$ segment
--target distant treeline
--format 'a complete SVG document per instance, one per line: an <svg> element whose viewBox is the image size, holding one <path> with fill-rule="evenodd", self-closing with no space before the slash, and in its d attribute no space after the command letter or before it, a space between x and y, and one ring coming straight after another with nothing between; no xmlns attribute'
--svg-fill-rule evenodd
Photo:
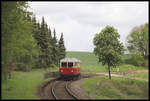
<svg viewBox="0 0 150 101"><path fill-rule="evenodd" d="M58 41L56 37L56 32L53 28L53 32L51 30L44 19L44 17L42 17L42 21L41 23L37 22L36 18L33 13L28 11L27 8L29 8L28 3L24 1L7 1L3 1L1 5L2 11L2 19L1 17L2 24L1 22L2 28L2 73L4 76L6 80L9 73L10 75L12 70L15 70L29 71L33 68L41 68L54 67L58 65L59 64L59 60L65 57L65 50L64 42L63 33L59 33L62 35ZM52 34L52 33L53 33L53 37Z"/></svg>

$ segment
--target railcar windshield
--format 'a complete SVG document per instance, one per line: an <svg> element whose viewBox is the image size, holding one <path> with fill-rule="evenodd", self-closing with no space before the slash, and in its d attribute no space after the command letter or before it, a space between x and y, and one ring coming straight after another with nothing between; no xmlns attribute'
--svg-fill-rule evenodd
<svg viewBox="0 0 150 101"><path fill-rule="evenodd" d="M68 67L73 67L73 62L68 62Z"/></svg>
<svg viewBox="0 0 150 101"><path fill-rule="evenodd" d="M61 62L61 67L71 67L69 68L74 67L80 67L80 63L76 62Z"/></svg>
<svg viewBox="0 0 150 101"><path fill-rule="evenodd" d="M67 67L67 62L62 62L61 65L63 67Z"/></svg>

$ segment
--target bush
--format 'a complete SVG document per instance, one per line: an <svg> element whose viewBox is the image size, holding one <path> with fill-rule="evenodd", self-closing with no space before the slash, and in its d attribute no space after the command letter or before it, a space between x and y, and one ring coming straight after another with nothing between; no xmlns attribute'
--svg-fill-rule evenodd
<svg viewBox="0 0 150 101"><path fill-rule="evenodd" d="M54 68L58 66L56 64L52 64L51 67L55 67Z"/></svg>
<svg viewBox="0 0 150 101"><path fill-rule="evenodd" d="M135 66L141 66L148 67L148 59L145 60L143 56L132 55L131 57L124 60L124 63L127 64L131 64Z"/></svg>
<svg viewBox="0 0 150 101"><path fill-rule="evenodd" d="M17 66L15 70L18 71L24 71L26 67L25 68L26 65L22 63L17 63L16 66Z"/></svg>
<svg viewBox="0 0 150 101"><path fill-rule="evenodd" d="M132 55L131 61L132 60L133 61L133 65L138 66L142 66L144 61L144 60L143 56L136 55Z"/></svg>
<svg viewBox="0 0 150 101"><path fill-rule="evenodd" d="M17 63L17 67L14 69L17 71L22 71L27 72L31 70L32 69L31 66L27 66L26 64L22 63Z"/></svg>
<svg viewBox="0 0 150 101"><path fill-rule="evenodd" d="M143 65L144 67L148 67L149 63L147 62L149 62L147 58L145 61L144 59Z"/></svg>

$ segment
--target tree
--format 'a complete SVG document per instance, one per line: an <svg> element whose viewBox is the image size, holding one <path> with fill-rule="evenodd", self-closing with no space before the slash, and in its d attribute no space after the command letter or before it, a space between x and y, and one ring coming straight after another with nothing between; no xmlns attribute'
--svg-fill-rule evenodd
<svg viewBox="0 0 150 101"><path fill-rule="evenodd" d="M25 68L31 67L34 61L31 60L33 60L33 56L35 55L37 50L36 47L36 43L32 35L32 26L31 22L30 15L32 15L32 12L27 11L28 6L27 2L22 1L20 2L4 2L6 1L2 2L2 19L1 17L2 25L2 64L2 72L4 73L5 79L7 78L7 74L12 70L12 64L16 64L16 66L19 68L17 65L17 64L21 63L21 64L25 64Z"/></svg>
<svg viewBox="0 0 150 101"><path fill-rule="evenodd" d="M59 55L58 59L59 61L63 58L64 58L66 54L65 51L66 50L64 44L63 33L61 33L61 35L60 39L58 43L58 57Z"/></svg>
<svg viewBox="0 0 150 101"><path fill-rule="evenodd" d="M39 40L40 50L41 48L40 55L40 59L41 61L40 60L41 66L42 67L46 68L47 66L46 52L47 46L47 40L46 33L45 22L44 17L42 17L41 28L41 29L39 37L40 39Z"/></svg>
<svg viewBox="0 0 150 101"><path fill-rule="evenodd" d="M51 29L49 27L48 32L48 36L47 34L48 40L48 51L49 49L48 58L48 66L51 66L53 61L52 60L52 55L53 57L52 50L53 47L52 44L53 46L52 42Z"/></svg>
<svg viewBox="0 0 150 101"><path fill-rule="evenodd" d="M57 41L55 28L53 32L52 45L52 55L53 53L52 60L54 65L57 65L58 63L58 48Z"/></svg>
<svg viewBox="0 0 150 101"><path fill-rule="evenodd" d="M144 60L147 60L148 58L149 53L148 52L149 46L148 39L149 41L148 36L148 23L145 24L138 27L134 27L131 32L127 38L128 45L127 47L129 51L132 55L132 57L135 63L135 65L139 65L138 66L142 65ZM137 58L134 57L139 57ZM143 61L141 61L142 59Z"/></svg>
<svg viewBox="0 0 150 101"><path fill-rule="evenodd" d="M107 26L106 26L101 32L96 34L94 38L94 42L93 40L95 46L97 47L94 48L94 52L96 56L97 55L99 59L99 62L102 62L102 65L106 65L107 63L108 67L109 75L109 79L111 79L110 68L111 67L115 67L120 64L121 64L122 60L121 55L123 54L124 48L122 43L119 43L121 42L117 39L121 37L120 36L117 31L117 30L113 28L115 27Z"/></svg>

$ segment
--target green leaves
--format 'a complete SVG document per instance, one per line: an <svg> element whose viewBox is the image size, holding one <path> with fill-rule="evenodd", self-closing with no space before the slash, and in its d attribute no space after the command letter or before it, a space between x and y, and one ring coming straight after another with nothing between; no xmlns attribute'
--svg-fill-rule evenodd
<svg viewBox="0 0 150 101"><path fill-rule="evenodd" d="M59 61L63 58L64 58L66 54L65 51L66 50L64 44L63 33L61 33L61 35L60 39L58 43L58 57L59 55L58 59Z"/></svg>
<svg viewBox="0 0 150 101"><path fill-rule="evenodd" d="M6 71L7 72L13 69L14 67L12 67L12 66L8 68L8 64L14 63L13 64L17 64L20 63L25 65L26 66L33 67L35 62L34 63L35 58L32 57L35 56L36 56L38 52L38 50L36 42L34 38L33 37L32 28L32 24L30 20L27 18L29 18L28 14L32 14L32 13L27 11L27 8L28 6L26 2L10 2L12 1L7 2L3 1L5 2L2 2L2 54L2 60L4 64L3 63L2 69L5 69ZM14 66L18 68L19 68L17 65Z"/></svg>
<svg viewBox="0 0 150 101"><path fill-rule="evenodd" d="M122 61L121 55L123 54L124 50L123 44L119 42L121 41L118 40L119 37L120 39L120 36L117 31L117 30L110 26L106 26L101 32L95 35L94 40L94 42L93 40L95 46L97 47L94 48L94 52L96 56L97 55L99 59L99 62L102 62L102 65L106 65L107 63L108 67L109 75L109 79L111 79L110 70L111 65L113 67L115 67L123 62Z"/></svg>
<svg viewBox="0 0 150 101"><path fill-rule="evenodd" d="M110 64L110 66L114 66L115 68L115 66L120 64L121 60L121 54L123 53L124 49L122 43L119 42L118 38L120 38L120 36L117 32L117 30L110 26L106 26L98 35L97 33L95 37L94 38L94 44L96 47L94 49L94 53L99 56L99 62L102 62L103 65L108 64Z"/></svg>
<svg viewBox="0 0 150 101"><path fill-rule="evenodd" d="M148 40L149 42L148 31L148 23L145 24L137 27L135 27L133 28L129 36L128 35L127 43L128 41L128 45L127 47L130 52L132 55L132 60L134 61L134 65L140 66L144 64L145 64L144 61L145 60L147 61L149 53L148 54L149 45Z"/></svg>

